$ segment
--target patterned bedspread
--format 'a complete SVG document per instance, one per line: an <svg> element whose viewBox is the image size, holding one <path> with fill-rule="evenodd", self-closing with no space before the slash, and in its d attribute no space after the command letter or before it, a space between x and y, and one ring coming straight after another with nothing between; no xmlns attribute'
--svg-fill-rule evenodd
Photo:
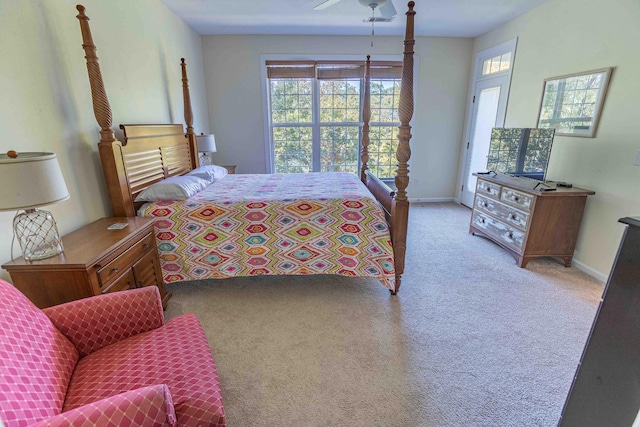
<svg viewBox="0 0 640 427"><path fill-rule="evenodd" d="M257 275L287 275L332 274L378 278L388 289L393 289L395 280L393 256L389 230L382 209L370 193L353 173L308 173L300 174L228 175L187 200L149 203L139 210L141 215L156 217L155 227L161 263L165 282Z"/></svg>

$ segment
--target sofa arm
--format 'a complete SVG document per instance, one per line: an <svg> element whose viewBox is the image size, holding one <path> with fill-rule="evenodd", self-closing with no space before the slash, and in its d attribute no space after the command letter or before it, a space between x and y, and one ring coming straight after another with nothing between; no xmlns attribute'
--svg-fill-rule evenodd
<svg viewBox="0 0 640 427"><path fill-rule="evenodd" d="M55 326L78 348L81 358L101 348L134 335L160 327L164 324L164 317L159 290L155 285L141 288L117 292L78 300L43 309Z"/></svg>
<svg viewBox="0 0 640 427"><path fill-rule="evenodd" d="M71 426L78 427L111 426L115 427L124 426L166 426L177 427L176 416L170 392L167 386L163 384L159 384L126 392L85 405L52 417L30 426L31 427L66 427Z"/></svg>

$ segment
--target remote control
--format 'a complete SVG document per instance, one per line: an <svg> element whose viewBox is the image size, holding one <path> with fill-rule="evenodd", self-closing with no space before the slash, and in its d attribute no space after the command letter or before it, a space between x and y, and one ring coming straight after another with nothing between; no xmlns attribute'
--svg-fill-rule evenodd
<svg viewBox="0 0 640 427"><path fill-rule="evenodd" d="M556 184L558 187L562 187L571 188L572 186L572 184L564 182L556 182Z"/></svg>
<svg viewBox="0 0 640 427"><path fill-rule="evenodd" d="M124 228L128 226L128 223L115 223L107 227L107 230L119 230Z"/></svg>

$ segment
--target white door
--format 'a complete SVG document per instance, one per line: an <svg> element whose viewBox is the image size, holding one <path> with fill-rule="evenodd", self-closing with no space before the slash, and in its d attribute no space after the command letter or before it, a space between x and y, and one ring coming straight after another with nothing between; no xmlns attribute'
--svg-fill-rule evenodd
<svg viewBox="0 0 640 427"><path fill-rule="evenodd" d="M486 171L487 160L491 131L492 127L500 127L504 125L509 89L517 39L514 39L478 53L476 57L473 90L469 112L467 135L464 153L464 166L460 180L462 184L460 188L460 202L467 206L472 207L475 193L476 179L472 173Z"/></svg>

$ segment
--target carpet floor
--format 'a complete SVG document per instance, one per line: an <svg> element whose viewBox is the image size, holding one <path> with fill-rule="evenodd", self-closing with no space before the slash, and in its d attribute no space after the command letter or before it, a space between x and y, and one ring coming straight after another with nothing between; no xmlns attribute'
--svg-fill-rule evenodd
<svg viewBox="0 0 640 427"><path fill-rule="evenodd" d="M411 206L406 267L399 294L393 297L377 280L334 276L257 277L177 283L167 286L173 295L165 315L169 318L188 312L196 313L203 325L216 361L229 426L556 426L605 285L575 268L565 268L559 260L543 258L531 261L525 270L517 267L510 255L490 241L467 233L471 210L450 202Z"/></svg>

